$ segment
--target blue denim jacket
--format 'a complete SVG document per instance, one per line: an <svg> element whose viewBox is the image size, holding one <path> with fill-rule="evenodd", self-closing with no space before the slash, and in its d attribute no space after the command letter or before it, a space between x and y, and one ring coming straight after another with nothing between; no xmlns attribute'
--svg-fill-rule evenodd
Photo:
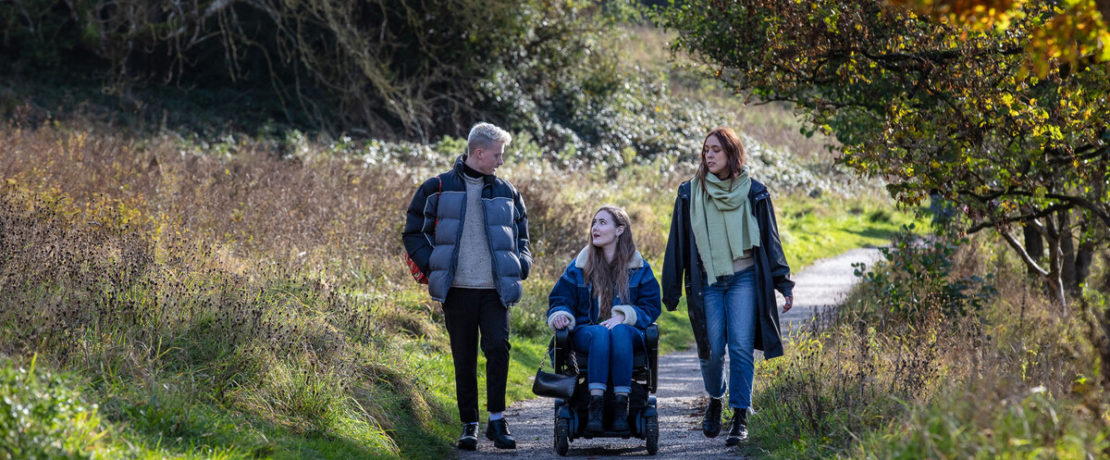
<svg viewBox="0 0 1110 460"><path fill-rule="evenodd" d="M576 325L598 324L608 318L599 318L600 310L598 300L592 290L592 285L585 283L584 272L588 251L584 248L569 265L552 290L549 296L549 309L547 313L547 323L550 327L555 317L565 316L571 321L569 329L573 330ZM647 261L637 252L628 266L629 280L629 299L625 300L615 297L613 303L613 312L621 312L625 317L624 323L636 327L642 331L654 322L661 312L661 297L659 285Z"/></svg>

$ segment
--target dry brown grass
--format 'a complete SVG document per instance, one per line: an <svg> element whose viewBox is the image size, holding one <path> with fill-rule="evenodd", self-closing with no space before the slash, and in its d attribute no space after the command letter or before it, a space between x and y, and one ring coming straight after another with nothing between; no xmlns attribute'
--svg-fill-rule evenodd
<svg viewBox="0 0 1110 460"><path fill-rule="evenodd" d="M180 140L167 136L148 141L90 134L86 131L41 129L29 130L14 129L0 132L0 140L7 148L0 170L9 187L19 187L31 192L62 196L84 208L80 211L94 216L111 204L127 211L122 222L154 233L158 236L180 234L207 245L223 244L231 257L263 254L303 259L312 254L318 260L331 256L358 254L358 258L394 256L400 248L399 232L413 179L395 171L368 167L337 159L307 161L299 159L281 160L273 147L263 142L241 142L231 158L220 158L190 153Z"/></svg>
<svg viewBox="0 0 1110 460"><path fill-rule="evenodd" d="M429 407L418 385L419 362L408 360L397 337L418 337L434 345L446 342L399 258L401 224L413 185L409 176L394 170L369 168L338 158L284 160L263 142L238 144L234 155L222 158L183 151L181 140L165 137L147 141L92 134L83 130L13 128L0 132L5 151L0 160L0 228L0 354L25 357L37 352L43 361L104 383L108 389L127 381L129 395L145 387L157 397L207 401L244 411L298 432L347 433L350 426L374 426L358 432L382 441L386 453L394 448L380 430L393 415L381 401L351 399L351 394L369 394L374 388L352 388L374 382L391 385L390 396L412 407ZM130 419L128 409L143 401L119 402L107 391L105 411L110 418ZM158 388L182 378L191 383L181 391L163 391ZM186 406L173 420L188 416ZM173 421L169 434L183 425Z"/></svg>
<svg viewBox="0 0 1110 460"><path fill-rule="evenodd" d="M171 135L140 139L96 133L95 127L12 128L0 131L0 145L7 146L0 165L9 239L9 248L28 248L4 266L13 301L28 308L15 309L31 316L32 304L54 303L50 317L67 318L66 325L91 324L96 317L114 324L115 315L164 315L156 324L185 323L207 313L243 309L221 334L241 335L240 321L262 322L272 314L259 310L251 292L272 293L290 306L263 308L295 314L303 304L322 305L354 336L385 337L398 331L415 337L439 337L437 309L427 303L401 263L401 232L408 203L418 181L450 167L450 158L429 158L433 164L407 166L403 161L381 166L354 157L328 154L326 145L303 145L286 148L264 140L228 140L218 146L199 146ZM538 262L532 277L545 281L531 287L544 291L583 245L593 209L610 202L627 207L637 225L637 241L647 257L658 261L665 247L665 224L653 209L668 209L672 197L657 190L673 190L681 178L677 174L652 171L650 165L632 173L649 182L626 185L602 171L567 171L542 162L505 165L502 173L512 178L527 200L532 248ZM525 333L544 308L545 293L538 293L516 322ZM51 323L26 329L14 342L30 348L44 331L56 330ZM51 286L53 294L27 296L21 294L36 286ZM264 342L285 340L288 331L261 335ZM128 300L128 288L150 294L140 300ZM137 324L150 318L131 318L127 324ZM146 303L122 308L120 302ZM289 321L274 317L275 326ZM268 286L276 281L290 286Z"/></svg>
<svg viewBox="0 0 1110 460"><path fill-rule="evenodd" d="M1109 407L1105 393L1092 383L1101 364L1092 343L1092 324L1077 316L1061 317L1059 307L1025 276L1023 266L1006 251L995 251L995 242L984 236L975 238L954 254L948 280L995 274L991 281L998 293L982 310L963 315L943 314L947 307L937 304L945 298L918 291L924 314L907 316L882 310L884 302L865 284L855 291L838 313L829 314L793 342L793 352L784 359L769 361L761 365L766 381L757 381L756 406L762 408L754 423L765 428L764 434L786 431L807 442L783 448L801 457L822 457L845 451L864 434L883 429L893 422L898 426L913 417L933 417L925 409L941 403L940 413L950 406L952 420L990 431L1000 416L1035 390L1065 401L1075 411L1060 417L1074 417L1069 426L1100 431L1097 414ZM1066 435L1061 427L1048 427L1049 435ZM928 431L935 427L906 425L907 429ZM780 444L771 437L766 445Z"/></svg>

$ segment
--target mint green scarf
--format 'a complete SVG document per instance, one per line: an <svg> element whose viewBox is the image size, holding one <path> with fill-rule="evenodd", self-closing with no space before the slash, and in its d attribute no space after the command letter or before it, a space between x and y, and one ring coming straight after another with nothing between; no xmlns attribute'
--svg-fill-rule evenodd
<svg viewBox="0 0 1110 460"><path fill-rule="evenodd" d="M733 274L733 260L742 257L745 251L759 245L760 237L758 224L752 212L748 195L751 185L748 166L744 166L730 189L731 180L723 180L711 173L706 175L704 191L702 181L696 176L691 181L691 193L690 212L692 229L701 259L707 271L710 285L717 277Z"/></svg>

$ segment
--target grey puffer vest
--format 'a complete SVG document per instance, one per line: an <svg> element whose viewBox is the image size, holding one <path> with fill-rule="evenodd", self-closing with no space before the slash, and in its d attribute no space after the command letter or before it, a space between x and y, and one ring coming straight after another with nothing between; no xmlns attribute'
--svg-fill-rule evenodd
<svg viewBox="0 0 1110 460"><path fill-rule="evenodd" d="M485 212L485 231L491 253L492 269L497 291L503 304L507 307L520 301L522 294L522 280L527 278L532 262L528 244L527 216L524 204L519 193L509 182L492 175L484 176L480 210L468 210L464 172L465 155L458 157L452 170L425 181L416 192L409 207L403 237L404 247L414 268L414 276L426 275L431 299L443 302L450 288L456 272L468 267L457 267L459 248L466 212Z"/></svg>

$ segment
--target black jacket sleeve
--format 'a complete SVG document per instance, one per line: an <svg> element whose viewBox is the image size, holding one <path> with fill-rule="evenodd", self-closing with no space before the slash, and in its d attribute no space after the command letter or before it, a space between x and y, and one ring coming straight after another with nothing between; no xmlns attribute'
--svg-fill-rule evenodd
<svg viewBox="0 0 1110 460"><path fill-rule="evenodd" d="M516 209L516 220L518 257L521 267L521 280L527 280L533 261L529 247L529 237L526 207L519 191L515 191L514 202Z"/></svg>
<svg viewBox="0 0 1110 460"><path fill-rule="evenodd" d="M676 197L672 213L671 225L662 270L662 300L668 311L675 311L682 296L685 271L689 269L687 265L688 250L687 245L688 238L683 224L686 211L682 205L681 195Z"/></svg>
<svg viewBox="0 0 1110 460"><path fill-rule="evenodd" d="M766 249L769 262L769 270L776 290L788 297L792 295L792 290L795 283L789 279L790 269L785 258L781 243L772 201L769 196L757 201L758 223L760 228L762 243Z"/></svg>
<svg viewBox="0 0 1110 460"><path fill-rule="evenodd" d="M416 190L406 214L406 222L403 232L403 243L408 256L425 276L429 273L430 258L434 245L434 237L436 218L436 206L438 202L438 195L441 186L440 177L432 177L426 181Z"/></svg>

